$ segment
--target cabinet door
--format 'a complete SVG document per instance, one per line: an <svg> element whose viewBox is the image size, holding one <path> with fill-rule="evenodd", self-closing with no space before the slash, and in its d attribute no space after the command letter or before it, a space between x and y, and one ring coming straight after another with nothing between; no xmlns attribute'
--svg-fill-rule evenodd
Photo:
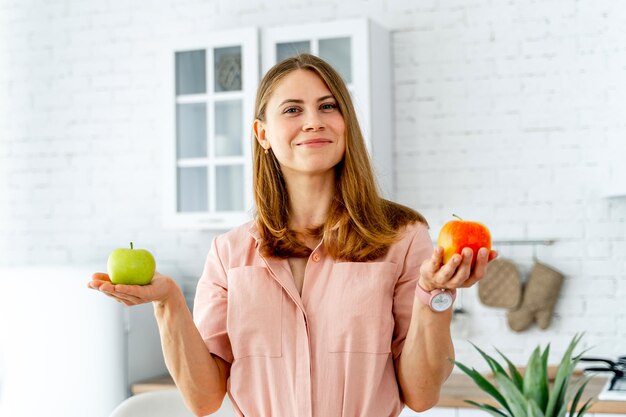
<svg viewBox="0 0 626 417"><path fill-rule="evenodd" d="M393 149L391 121L391 70L390 41L388 31L367 19L354 19L304 25L299 25L265 28L262 33L263 73L270 69L274 64L285 58L304 52L311 53L325 59L340 73L347 85L353 100L361 128L384 194L390 197L393 192L393 176L392 159Z"/></svg>
<svg viewBox="0 0 626 417"><path fill-rule="evenodd" d="M168 49L168 56L165 63L168 89L166 117L168 121L167 138L164 166L166 171L165 182L167 187L165 205L166 224L170 226L195 228L228 229L248 220L252 204L251 183L250 129L253 118L255 92L258 85L258 34L255 28L217 32L201 40L189 41Z"/></svg>

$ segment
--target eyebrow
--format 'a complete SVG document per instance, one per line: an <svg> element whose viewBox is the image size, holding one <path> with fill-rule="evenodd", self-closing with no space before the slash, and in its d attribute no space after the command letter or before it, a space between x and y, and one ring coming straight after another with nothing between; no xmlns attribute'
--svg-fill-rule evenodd
<svg viewBox="0 0 626 417"><path fill-rule="evenodd" d="M290 103L303 104L304 102L304 100L298 99L287 99L285 100L279 104L279 107L283 106L285 104ZM317 102L320 102L326 100L330 98L334 99L334 96L332 95L328 95L318 98Z"/></svg>

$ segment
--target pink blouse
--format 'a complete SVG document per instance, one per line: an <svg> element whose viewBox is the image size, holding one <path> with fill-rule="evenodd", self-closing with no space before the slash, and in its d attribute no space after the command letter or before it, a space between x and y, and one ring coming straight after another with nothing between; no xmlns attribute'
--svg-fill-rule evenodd
<svg viewBox="0 0 626 417"><path fill-rule="evenodd" d="M432 255L433 247L426 225L419 223L406 226L402 236L383 257L373 262L343 262L332 259L320 244L311 254L306 267L302 295L298 294L287 259L262 257L257 249L260 238L252 222L215 237L198 284L194 307L194 320L210 352L232 364L227 388L233 407L240 417L390 417L399 415L404 406L400 397L395 370L396 361L401 353L411 317L415 288L421 263Z"/></svg>

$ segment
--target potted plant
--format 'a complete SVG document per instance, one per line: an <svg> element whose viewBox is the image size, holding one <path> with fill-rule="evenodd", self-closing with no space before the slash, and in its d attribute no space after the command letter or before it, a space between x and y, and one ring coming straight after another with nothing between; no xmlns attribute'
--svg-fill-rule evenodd
<svg viewBox="0 0 626 417"><path fill-rule="evenodd" d="M482 409L496 417L567 417L568 404L571 400L569 417L581 417L585 415L591 404L591 397L579 408L579 403L590 378L584 378L574 391L569 390L572 374L582 355L572 356L574 350L582 337L582 333L573 337L558 367L554 383L550 385L547 361L549 354L550 344L541 352L540 347L535 348L529 359L524 374L503 354L497 349L498 354L505 360L508 372L502 364L474 345L490 367L495 384L473 368L472 369L456 361L456 365L475 382L478 387L488 394L498 403L499 407L468 400L466 402Z"/></svg>

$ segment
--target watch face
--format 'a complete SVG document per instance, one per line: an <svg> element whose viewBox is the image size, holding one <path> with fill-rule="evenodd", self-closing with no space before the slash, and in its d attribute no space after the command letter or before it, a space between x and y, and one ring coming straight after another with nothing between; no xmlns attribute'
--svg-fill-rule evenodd
<svg viewBox="0 0 626 417"><path fill-rule="evenodd" d="M431 305L432 309L436 311L441 312L446 310L451 307L453 301L452 297L449 292L443 292L436 295L432 298Z"/></svg>

